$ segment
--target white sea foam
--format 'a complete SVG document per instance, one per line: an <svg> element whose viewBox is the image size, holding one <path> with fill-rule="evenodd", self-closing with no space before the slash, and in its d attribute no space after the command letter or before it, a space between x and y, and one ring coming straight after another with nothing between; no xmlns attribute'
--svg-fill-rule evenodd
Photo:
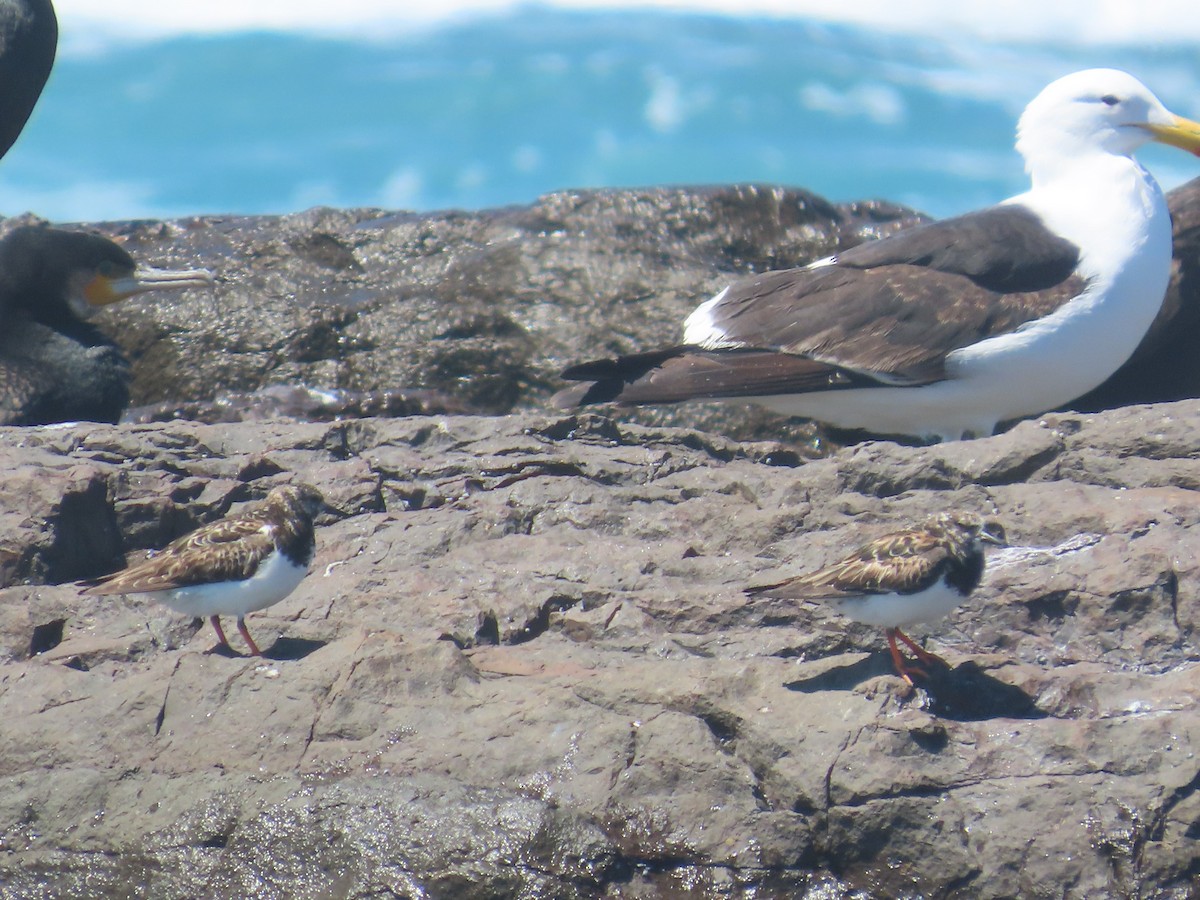
<svg viewBox="0 0 1200 900"><path fill-rule="evenodd" d="M380 205L394 209L419 209L427 205L423 198L424 180L419 168L411 165L405 165L392 172L382 187L380 193Z"/></svg>
<svg viewBox="0 0 1200 900"><path fill-rule="evenodd" d="M427 209L506 205L566 187L755 181L803 185L838 201L880 196L942 217L986 204L1024 187L1019 160L1011 149L1011 123L1040 87L1071 69L1113 64L1132 69L1175 111L1196 118L1200 79L1185 41L1200 40L1200 19L1178 0L1154 0L1131 22L1126 3L1067 0L1057 5L1016 0L1002 11L944 0L835 4L825 0L547 0L538 7L511 0L445 0L424 5L398 0L205 0L201 4L142 0L55 0L62 32L57 70L23 136L0 166L0 212L31 210L62 220L172 217L194 213L284 212L316 205ZM650 9L786 17L747 22L723 35L701 19L680 20L678 33L644 11ZM1168 189L1197 174L1195 161L1171 149L1147 148L1141 158ZM230 39L188 49L164 65L159 40L186 34ZM247 65L247 77L224 60L223 44L246 54L263 45L277 53ZM457 20L476 24L442 41L436 27ZM618 12L592 20L552 13L567 9ZM895 39L897 30L927 29L930 41ZM352 41L349 47L306 40L313 35ZM621 10L628 12L629 41L620 39ZM285 38L243 36L254 29L277 32ZM794 46L795 60L774 57Z"/></svg>
<svg viewBox="0 0 1200 900"><path fill-rule="evenodd" d="M563 9L654 9L719 13L741 16L770 16L850 23L890 31L949 37L971 35L998 41L1049 41L1059 46L1134 45L1151 41L1176 45L1200 39L1200 16L1195 16L1195 0L1161 0L1135 4L1125 0L1017 0L1001 5L964 3L959 0L861 0L855 3L832 3L827 0L545 0L540 6ZM56 0L66 50L95 47L97 41L143 40L187 33L218 33L262 29L377 39L467 16L511 11L532 5L520 0L441 0L437 3L419 4L394 0L231 0L206 0L202 3L165 3L158 0Z"/></svg>

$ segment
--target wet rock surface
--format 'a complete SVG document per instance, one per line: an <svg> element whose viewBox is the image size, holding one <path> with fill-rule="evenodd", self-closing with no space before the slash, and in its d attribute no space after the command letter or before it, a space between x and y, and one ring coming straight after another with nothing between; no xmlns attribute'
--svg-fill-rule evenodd
<svg viewBox="0 0 1200 900"><path fill-rule="evenodd" d="M368 396L347 404L346 416L388 405L370 398L380 392L430 394L453 410L496 414L544 406L566 364L582 359L677 340L685 313L740 273L798 265L918 221L912 211L883 202L834 205L805 191L755 186L558 192L525 207L415 215L372 210L317 209L281 217L207 217L164 223L120 223L98 226L149 265L209 267L220 279L215 291L124 302L101 320L129 355L134 367L133 405L153 408L134 417L163 419L178 405L180 417L227 420L230 404L220 396L296 386ZM623 413L629 421L700 426L736 437L787 436L797 443L814 442L815 428L757 411L699 404L687 410L658 409Z"/></svg>
<svg viewBox="0 0 1200 900"><path fill-rule="evenodd" d="M995 438L923 448L868 442L810 462L778 443L741 443L695 430L621 424L600 416L422 416L323 423L167 424L0 430L4 478L0 507L0 896L445 897L919 896L1004 897L1187 896L1195 886L1200 777L1196 621L1200 575L1200 403L1190 401L1028 421ZM314 482L346 515L321 519L312 574L288 600L248 618L265 660L217 651L210 626L137 599L83 597L68 581L105 572L291 477ZM942 509L968 509L1004 520L1013 546L992 556L983 586L946 621L913 631L950 664L914 691L892 674L882 635L815 605L745 599L743 585L820 566L876 534Z"/></svg>
<svg viewBox="0 0 1200 900"><path fill-rule="evenodd" d="M566 364L678 341L686 314L738 275L799 265L921 220L911 211L882 201L836 205L801 190L751 186L561 192L526 206L484 211L420 214L318 209L281 217L201 217L170 222L109 223L94 227L120 240L142 262L163 267L208 267L221 279L215 290L135 299L110 308L99 320L127 352L134 369L133 420L262 418L280 412L281 395L300 386L339 397L319 411L310 403L284 403L282 413L304 417L410 414L417 411L502 413L543 408ZM1133 360L1107 383L1071 406L1082 411L1200 396L1200 366L1193 351L1200 337L1200 178L1168 196L1175 222L1176 266L1162 315ZM691 404L615 412L624 421L699 427L741 439L777 439L821 447L826 436L820 429L749 407ZM261 404L241 400L267 388Z"/></svg>

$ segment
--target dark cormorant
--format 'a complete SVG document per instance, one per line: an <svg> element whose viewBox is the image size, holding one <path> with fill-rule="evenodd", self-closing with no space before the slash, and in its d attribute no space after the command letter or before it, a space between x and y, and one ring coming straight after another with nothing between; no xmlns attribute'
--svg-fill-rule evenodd
<svg viewBox="0 0 1200 900"><path fill-rule="evenodd" d="M35 424L79 420L116 422L129 401L130 369L116 345L86 320L99 307L148 290L212 285L208 272L168 272L138 271L128 252L101 236L33 226L15 229L0 242L0 424ZM0 0L0 157L8 151L19 136L42 91L54 63L58 32L57 20L50 0Z"/></svg>
<svg viewBox="0 0 1200 900"><path fill-rule="evenodd" d="M58 33L57 19L50 0L0 0L0 157L7 153L20 134L40 95L54 63Z"/></svg>
<svg viewBox="0 0 1200 900"><path fill-rule="evenodd" d="M213 278L206 270L174 271L139 269L126 251L103 236L38 226L17 227L0 242L0 424L31 425L70 421L117 422L129 399L130 368L116 344L85 319L99 308L145 291L213 285Z"/></svg>

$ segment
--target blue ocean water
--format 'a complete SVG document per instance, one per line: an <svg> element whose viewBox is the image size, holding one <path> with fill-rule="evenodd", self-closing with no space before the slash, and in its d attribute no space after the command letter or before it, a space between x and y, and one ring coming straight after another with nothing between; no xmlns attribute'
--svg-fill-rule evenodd
<svg viewBox="0 0 1200 900"><path fill-rule="evenodd" d="M645 10L590 12L531 7L446 23L384 40L252 32L115 44L85 52L63 51L26 133L0 165L0 214L32 211L59 221L174 216L196 213L281 213L320 204L414 209L477 208L525 202L556 188L768 181L808 188L837 201L884 197L941 217L995 201L1024 188L1022 166L1012 147L1015 117L1041 86L1060 74L1097 64L1126 68L1140 76L1177 112L1200 119L1200 57L1189 44L1082 46L894 34L863 26ZM1196 159L1153 147L1143 158L1168 187L1200 173Z"/></svg>

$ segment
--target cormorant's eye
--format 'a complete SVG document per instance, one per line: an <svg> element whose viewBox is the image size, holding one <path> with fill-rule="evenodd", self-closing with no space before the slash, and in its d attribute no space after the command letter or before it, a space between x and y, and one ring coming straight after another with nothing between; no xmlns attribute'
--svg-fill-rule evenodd
<svg viewBox="0 0 1200 900"><path fill-rule="evenodd" d="M1118 97L1112 94L1108 94L1101 97L1100 101L1106 105L1111 107L1117 105L1120 101Z"/></svg>
<svg viewBox="0 0 1200 900"><path fill-rule="evenodd" d="M122 274L122 267L118 264L110 260L102 260L97 267L98 273L106 278L119 278Z"/></svg>

